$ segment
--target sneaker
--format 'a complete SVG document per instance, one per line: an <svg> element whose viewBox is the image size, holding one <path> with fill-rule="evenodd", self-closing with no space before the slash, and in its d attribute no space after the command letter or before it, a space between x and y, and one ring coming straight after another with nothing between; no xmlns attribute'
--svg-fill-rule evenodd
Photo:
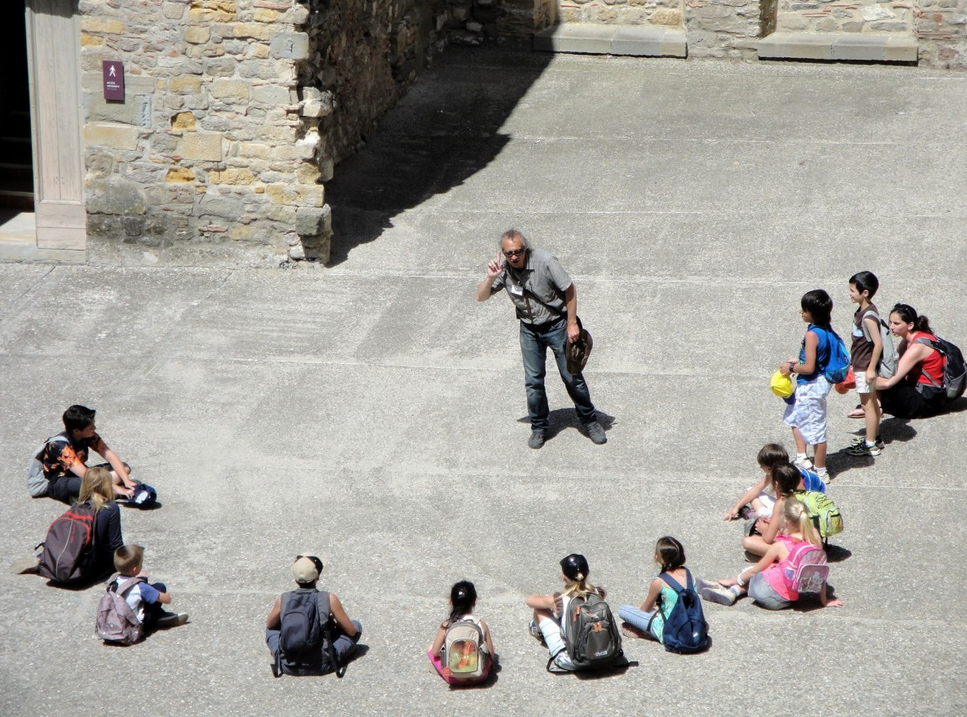
<svg viewBox="0 0 967 717"><path fill-rule="evenodd" d="M730 590L720 585L714 585L706 583L697 590L701 597L707 601L724 605L733 605L736 600L736 594Z"/></svg>
<svg viewBox="0 0 967 717"><path fill-rule="evenodd" d="M544 642L544 638L542 633L537 625L533 620L529 624L529 634L538 640L543 644Z"/></svg>
<svg viewBox="0 0 967 717"><path fill-rule="evenodd" d="M21 574L36 573L38 569L40 561L39 557L35 556L31 556L31 557L19 559L13 562L10 567L12 573L17 574Z"/></svg>
<svg viewBox="0 0 967 717"><path fill-rule="evenodd" d="M544 445L545 439L545 435L543 431L533 430L528 441L528 446L532 449L540 449Z"/></svg>
<svg viewBox="0 0 967 717"><path fill-rule="evenodd" d="M871 446L866 444L864 439L860 443L851 445L845 450L849 455L856 456L879 456L881 453L881 446L875 443Z"/></svg>
<svg viewBox="0 0 967 717"><path fill-rule="evenodd" d="M593 421L585 426L585 427L592 442L597 445L605 444L608 441L604 430L600 424L596 421Z"/></svg>
<svg viewBox="0 0 967 717"><path fill-rule="evenodd" d="M852 440L849 447L857 446L865 444L866 440L865 437L857 437ZM884 444L879 435L877 435L875 441L875 447L881 450L884 448Z"/></svg>
<svg viewBox="0 0 967 717"><path fill-rule="evenodd" d="M793 465L806 470L810 470L813 469L813 464L811 460L807 456L802 459L797 458L793 461Z"/></svg>
<svg viewBox="0 0 967 717"><path fill-rule="evenodd" d="M188 621L188 614L184 613L169 613L167 612L156 620L156 627L159 629L165 629L182 625Z"/></svg>

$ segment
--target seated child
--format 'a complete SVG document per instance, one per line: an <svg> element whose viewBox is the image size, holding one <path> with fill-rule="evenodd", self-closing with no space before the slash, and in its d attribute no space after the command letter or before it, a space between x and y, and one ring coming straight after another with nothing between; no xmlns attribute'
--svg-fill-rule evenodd
<svg viewBox="0 0 967 717"><path fill-rule="evenodd" d="M664 625L679 599L678 591L660 577L655 577L651 582L645 599L638 608L628 605L619 606L618 615L625 623L622 627L622 633L626 636L652 639L664 644ZM654 559L660 568L660 573L665 573L682 588L688 585L690 572L685 566L686 558L684 548L678 540L670 536L665 536L658 539L655 550Z"/></svg>
<svg viewBox="0 0 967 717"><path fill-rule="evenodd" d="M164 610L161 605L171 603L171 597L163 583L137 582L124 593L125 600L143 626L146 634L158 629L164 629L185 624L188 620L187 613L171 613ZM147 579L148 575L142 573L144 551L142 547L135 545L122 545L115 551L114 558L115 568L119 574L115 579L118 587L131 578L140 576Z"/></svg>
<svg viewBox="0 0 967 717"><path fill-rule="evenodd" d="M439 626L436 636L427 653L433 667L448 684L459 685L479 683L487 679L496 656L490 632L486 623L472 615L478 595L472 582L464 580L452 585L450 597L451 610L448 618ZM448 665L441 664L441 652L445 643L448 630L454 623L468 621L477 626L482 634L484 643L480 646L479 653L485 661L480 676L472 679L461 679L453 676L454 671L469 673L477 671L478 648L473 640L463 640L459 643L461 651L456 654L447 655Z"/></svg>
<svg viewBox="0 0 967 717"><path fill-rule="evenodd" d="M131 497L136 484L130 477L130 466L122 461L107 445L96 431L95 418L96 410L80 405L72 405L61 416L66 430L47 443L38 457L43 466L44 475L48 482L47 495L69 505L79 497L83 477L89 468L87 463L91 449L108 461L102 466L110 470L115 492L119 497Z"/></svg>
<svg viewBox="0 0 967 717"><path fill-rule="evenodd" d="M743 547L754 556L763 556L774 541L782 526L782 505L785 498L800 490L815 490L820 486L825 493L825 485L813 474L787 462L774 464L771 473L773 494L777 497L771 513L768 517L761 517L756 520L751 534L743 539Z"/></svg>
<svg viewBox="0 0 967 717"><path fill-rule="evenodd" d="M298 586L296 590L284 593L277 598L266 620L266 642L274 661L272 666L274 675L319 675L341 670L355 651L362 632L361 622L349 618L336 594L318 591L316 585L324 566L320 558L313 555L299 555L292 567L293 576ZM324 612L318 617L321 624L329 627L316 643L308 634L299 634L298 626L305 625L300 612L308 599L317 603L317 609ZM299 642L305 649L300 653L286 652L283 634L288 638Z"/></svg>

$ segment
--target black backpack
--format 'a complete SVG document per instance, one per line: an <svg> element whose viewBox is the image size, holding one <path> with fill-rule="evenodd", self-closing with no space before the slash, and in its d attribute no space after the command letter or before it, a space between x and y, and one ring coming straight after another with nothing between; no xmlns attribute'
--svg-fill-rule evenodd
<svg viewBox="0 0 967 717"><path fill-rule="evenodd" d="M935 341L923 337L915 339L913 343L925 344L935 349L945 358L942 385L938 385L934 379L924 370L923 374L932 385L928 386L921 384L917 388L925 395L929 394L928 398L939 394L943 400L952 401L962 396L967 386L967 364L959 347L938 336Z"/></svg>
<svg viewBox="0 0 967 717"><path fill-rule="evenodd" d="M621 645L621 636L609 605L600 596L592 593L586 597L572 597L568 602L563 619L563 630L565 641L565 648L576 670L598 669L626 665ZM547 667L548 672L555 672L551 668L557 655L550 657Z"/></svg>
<svg viewBox="0 0 967 717"><path fill-rule="evenodd" d="M280 615L281 625L279 646L273 671L277 678L282 674L299 675L323 675L335 670L339 678L345 673L345 666L338 666L333 646L329 593L311 588L286 592L281 596Z"/></svg>
<svg viewBox="0 0 967 717"><path fill-rule="evenodd" d="M667 573L661 573L658 577L677 593L678 600L663 624L663 643L667 651L683 654L694 653L705 650L709 643L707 622L705 621L700 598L695 590L691 573L686 569L686 587L684 588Z"/></svg>
<svg viewBox="0 0 967 717"><path fill-rule="evenodd" d="M95 541L95 527L96 509L88 502L75 504L50 524L45 541L41 545L43 549L37 572L43 577L58 583L69 583L83 580L87 577Z"/></svg>

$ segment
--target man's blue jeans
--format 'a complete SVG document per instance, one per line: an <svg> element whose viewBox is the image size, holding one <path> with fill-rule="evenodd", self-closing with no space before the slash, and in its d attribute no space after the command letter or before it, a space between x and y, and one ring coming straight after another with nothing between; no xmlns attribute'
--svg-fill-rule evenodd
<svg viewBox="0 0 967 717"><path fill-rule="evenodd" d="M583 375L579 374L573 376L568 372L565 351L567 336L567 321L563 317L557 321L540 327L520 322L520 342L523 361L529 418L533 430L547 432L549 410L544 381L546 374L546 352L549 347L553 352L561 378L573 402L580 422L585 426L596 421L596 414Z"/></svg>

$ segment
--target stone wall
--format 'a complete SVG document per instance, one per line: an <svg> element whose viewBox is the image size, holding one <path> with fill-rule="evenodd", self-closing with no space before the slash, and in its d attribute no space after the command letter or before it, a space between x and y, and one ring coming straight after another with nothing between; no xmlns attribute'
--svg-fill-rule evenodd
<svg viewBox="0 0 967 717"><path fill-rule="evenodd" d="M447 19L446 0L148 0L135 3L115 0L80 0L82 85L84 92L85 182L89 247L94 255L156 254L167 249L190 254L189 260L245 257L255 263L304 258L328 260L332 222L322 183L332 177L334 163L349 154L411 82L440 44ZM105 102L101 89L103 60L123 61L127 93L123 102Z"/></svg>
<svg viewBox="0 0 967 717"><path fill-rule="evenodd" d="M319 94L325 110L319 117L318 131L322 139L321 159L325 175L331 174L331 165L352 154L384 113L394 105L417 76L445 46L449 19L448 0L331 0L318 3L306 27L312 49L309 60L303 67L300 84L309 88L314 98Z"/></svg>

